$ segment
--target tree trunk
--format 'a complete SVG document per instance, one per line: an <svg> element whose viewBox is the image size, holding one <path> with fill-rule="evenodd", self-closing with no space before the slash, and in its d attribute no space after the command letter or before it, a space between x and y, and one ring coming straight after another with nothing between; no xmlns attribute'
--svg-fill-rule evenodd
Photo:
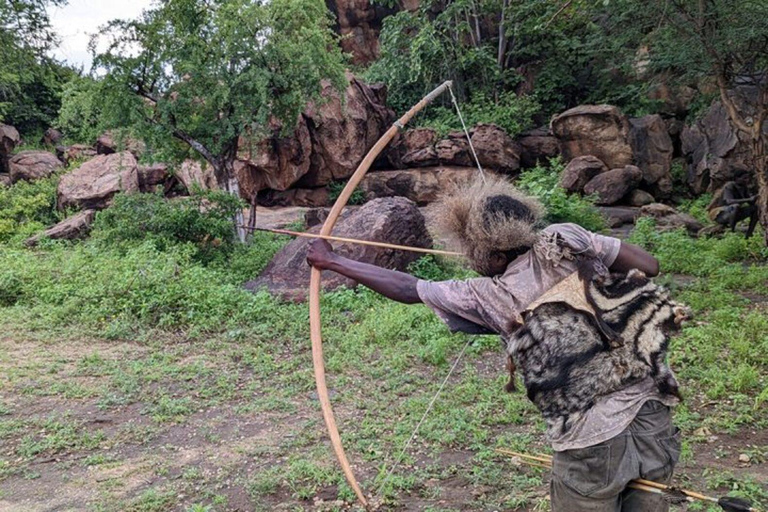
<svg viewBox="0 0 768 512"><path fill-rule="evenodd" d="M236 197L240 198L239 185L234 170L234 159L223 156L215 161L213 165L217 183L220 189L230 193ZM242 209L239 209L233 218L233 227L237 237L240 242L246 242L246 230L245 221Z"/></svg>
<svg viewBox="0 0 768 512"><path fill-rule="evenodd" d="M759 136L752 139L752 149L756 180L758 185L757 204L760 225L763 227L765 244L768 245L768 155L766 155L766 141L764 136Z"/></svg>

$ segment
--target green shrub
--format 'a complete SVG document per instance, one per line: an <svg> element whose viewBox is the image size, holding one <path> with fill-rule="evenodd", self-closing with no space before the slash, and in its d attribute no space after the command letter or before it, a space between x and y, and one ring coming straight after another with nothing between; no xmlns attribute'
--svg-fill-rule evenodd
<svg viewBox="0 0 768 512"><path fill-rule="evenodd" d="M724 272L730 263L749 261L757 261L768 258L768 248L765 247L761 236L754 236L747 240L741 233L727 233L720 238L700 238L696 239L689 237L683 229L667 232L658 231L654 220L650 218L639 218L630 241L643 247L652 252L659 260L663 271L668 272L690 274L696 276L708 276Z"/></svg>
<svg viewBox="0 0 768 512"><path fill-rule="evenodd" d="M0 187L0 242L7 242L13 240L21 240L61 220L60 213L56 211L56 193L59 177L56 175L32 182L21 181L9 187Z"/></svg>
<svg viewBox="0 0 768 512"><path fill-rule="evenodd" d="M606 228L605 220L589 197L581 197L577 195L570 195L559 185L560 175L564 168L562 161L558 158L550 160L549 166L538 165L531 169L522 172L516 183L523 191L536 197L543 203L547 210L546 220L551 223L575 223L591 231L600 231Z"/></svg>
<svg viewBox="0 0 768 512"><path fill-rule="evenodd" d="M98 214L95 221L92 238L103 245L118 245L146 240L151 240L160 251L177 244L189 244L193 249L193 260L208 262L231 252L235 245L235 232L232 220L237 210L242 207L241 201L226 192L216 191L195 192L191 197L167 201L161 194L117 194L112 206Z"/></svg>
<svg viewBox="0 0 768 512"><path fill-rule="evenodd" d="M332 204L337 200L346 185L346 181L333 181L328 185L329 193L329 200ZM363 205L366 201L365 193L360 188L356 188L352 193L347 204L350 205Z"/></svg>
<svg viewBox="0 0 768 512"><path fill-rule="evenodd" d="M507 134L514 137L533 126L533 117L540 109L540 105L534 97L528 96L518 96L513 91L500 93L496 101L482 93L475 94L470 102L463 103L460 108L466 125L469 129L479 123L486 123L495 124L504 129ZM462 129L460 119L453 107L444 107L440 106L432 109L428 118L422 122L421 126L429 127L435 129L439 136L444 136L453 131Z"/></svg>

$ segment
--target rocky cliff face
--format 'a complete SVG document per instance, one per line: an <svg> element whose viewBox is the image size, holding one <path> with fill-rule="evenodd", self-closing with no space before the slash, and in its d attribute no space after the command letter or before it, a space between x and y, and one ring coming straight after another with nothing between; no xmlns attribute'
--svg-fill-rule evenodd
<svg viewBox="0 0 768 512"><path fill-rule="evenodd" d="M326 5L336 18L337 22L335 28L336 32L343 36L341 43L343 51L350 53L354 64L364 66L375 60L379 54L379 45L378 40L384 18L401 10L415 10L419 5L418 0L399 0L394 7L386 7L380 4L375 4L369 0L326 0Z"/></svg>

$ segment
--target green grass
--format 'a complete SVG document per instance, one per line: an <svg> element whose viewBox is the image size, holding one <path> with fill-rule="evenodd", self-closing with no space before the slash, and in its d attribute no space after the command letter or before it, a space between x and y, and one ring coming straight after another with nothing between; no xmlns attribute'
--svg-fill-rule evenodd
<svg viewBox="0 0 768 512"><path fill-rule="evenodd" d="M278 503L300 509L312 506L317 496L325 496L327 510L339 510L355 500L332 456L316 400L306 306L243 291L241 284L264 266L286 239L260 233L250 246L237 247L223 257L200 261L187 243L158 244L148 239L108 247L99 240L74 244L48 244L34 251L9 244L0 247L0 441L12 454L0 453L0 492L36 475L49 478L53 467L32 464L37 458L82 456L61 472L101 474L93 510L227 510L227 503L247 499L254 510L273 510ZM547 452L540 415L521 392L505 394L503 363L497 338L452 335L426 307L396 304L364 289L324 294L322 304L326 371L344 443L365 488L393 507L409 505L426 510L491 509L546 510L546 472L533 468L520 468L493 452L497 446L530 452ZM768 428L768 318L766 307L752 299L766 294L768 271L761 241L728 234L721 239L693 240L681 232L657 233L650 222L641 220L633 239L660 257L664 281L697 315L672 342L671 363L681 379L687 401L676 410L676 421L685 432L682 481L723 493L731 491L765 503L765 446L743 446L754 459L754 472L703 471L695 461L714 450L710 436L748 438L751 430ZM467 340L470 347L391 479L386 475ZM428 279L465 278L473 274L429 256L412 264L411 272ZM121 493L132 477L118 472L128 466L153 484ZM98 415L118 418L115 423L88 423ZM685 274L689 282L681 285L671 274ZM28 406L51 404L26 415Z"/></svg>

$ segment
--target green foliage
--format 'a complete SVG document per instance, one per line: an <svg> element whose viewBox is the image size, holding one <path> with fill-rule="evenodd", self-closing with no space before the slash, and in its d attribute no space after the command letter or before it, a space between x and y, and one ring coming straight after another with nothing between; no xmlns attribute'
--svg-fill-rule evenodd
<svg viewBox="0 0 768 512"><path fill-rule="evenodd" d="M20 181L9 187L0 187L0 242L17 241L22 240L51 225L61 220L60 213L56 211L56 191L59 177L56 175L32 182Z"/></svg>
<svg viewBox="0 0 768 512"><path fill-rule="evenodd" d="M768 26L757 21L768 17L768 3L749 0L713 0L705 2L686 0L670 3L663 0L612 0L605 3L605 15L602 33L592 43L596 55L610 67L622 70L626 76L635 76L646 80L651 86L655 76L667 82L687 85L709 79L713 74L723 72L723 79L745 83L752 79L757 80L768 67ZM647 50L641 56L638 52L640 48Z"/></svg>
<svg viewBox="0 0 768 512"><path fill-rule="evenodd" d="M606 228L605 220L589 197L581 197L577 195L569 195L560 185L560 175L564 168L562 161L558 158L550 160L549 166L538 165L534 168L523 171L519 177L516 183L522 190L538 198L545 205L547 212L546 220L550 223L576 223L589 230L598 232Z"/></svg>
<svg viewBox="0 0 768 512"><path fill-rule="evenodd" d="M98 87L103 126L131 128L157 152L157 157L168 160L184 158L190 150L196 151L219 171L233 159L239 136L245 133L264 134L270 116L276 116L288 130L308 101L319 96L322 79L329 79L337 89L344 85L344 62L331 27L331 17L321 0L280 0L268 2L253 2L246 0L224 0L212 3L204 0L169 0L147 10L136 21L116 20L109 23L95 40L108 40L108 49L94 58L95 68L105 75ZM77 110L77 101L90 101L74 94L65 105L65 112ZM217 171L220 181L225 174Z"/></svg>
<svg viewBox="0 0 768 512"><path fill-rule="evenodd" d="M691 238L682 230L663 233L657 230L654 220L650 218L639 218L630 241L642 246L653 253L660 260L662 271L668 272L683 273L698 276L716 275L730 263L747 260L756 261L768 258L768 250L757 235L747 239L740 233L727 233L721 238Z"/></svg>
<svg viewBox="0 0 768 512"><path fill-rule="evenodd" d="M74 73L46 55L56 42L56 38L51 29L46 7L64 4L64 0L11 0L0 2L0 95L0 121L14 125L25 136L41 132L54 122L60 105L60 93L62 85Z"/></svg>
<svg viewBox="0 0 768 512"><path fill-rule="evenodd" d="M63 86L61 107L56 125L61 129L68 139L78 143L92 144L104 130L102 123L102 110L101 83L91 78L76 76Z"/></svg>
<svg viewBox="0 0 768 512"><path fill-rule="evenodd" d="M501 92L496 100L483 93L478 93L472 97L471 101L460 106L466 125L470 127L480 123L490 123L498 125L505 130L508 135L514 137L533 126L533 116L542 108L532 96L518 96L512 92ZM422 122L422 125L436 129L439 135L443 136L452 131L462 129L461 122L454 108L436 107L428 119Z"/></svg>
<svg viewBox="0 0 768 512"><path fill-rule="evenodd" d="M108 246L150 240L161 251L178 244L187 244L194 249L193 259L204 263L231 252L235 245L235 234L231 220L234 214L243 207L242 201L228 193L219 191L194 192L189 198L167 200L160 193L150 194L117 194L110 208L98 213L94 225L92 237L95 241Z"/></svg>
<svg viewBox="0 0 768 512"><path fill-rule="evenodd" d="M345 181L333 181L328 185L329 193L329 199L332 203L336 201L345 187L346 183ZM349 205L363 205L366 201L365 193L360 188L356 188L351 195L348 202Z"/></svg>

